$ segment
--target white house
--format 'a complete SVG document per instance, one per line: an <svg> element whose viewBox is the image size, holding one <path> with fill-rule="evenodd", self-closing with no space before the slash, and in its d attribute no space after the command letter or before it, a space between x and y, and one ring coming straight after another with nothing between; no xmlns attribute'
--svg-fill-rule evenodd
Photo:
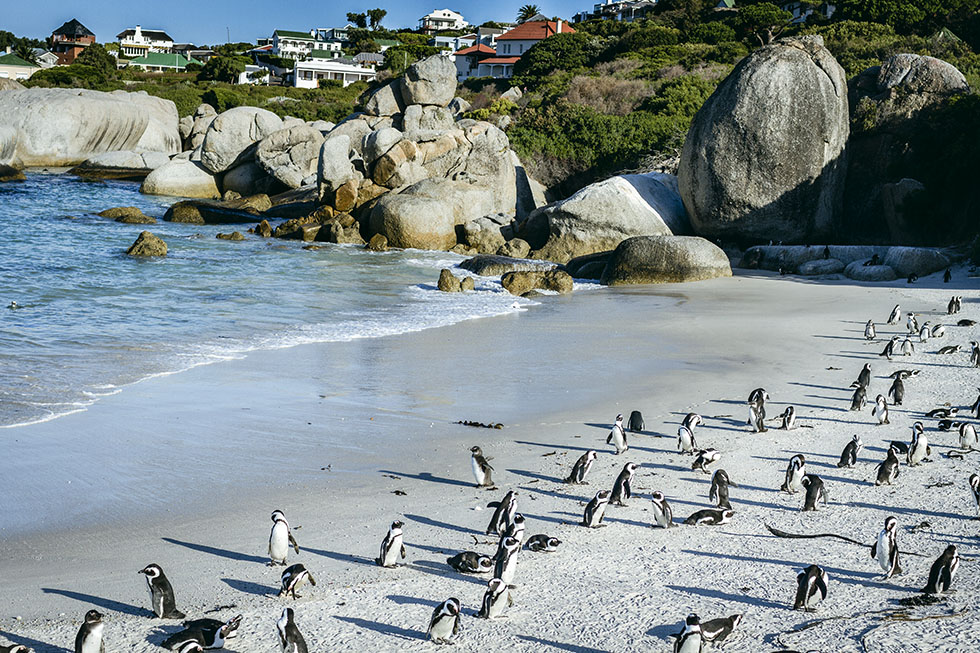
<svg viewBox="0 0 980 653"><path fill-rule="evenodd" d="M468 24L461 14L449 9L443 9L439 10L435 10L419 19L419 29L424 32L429 34L440 31L449 30L461 30L466 28Z"/></svg>
<svg viewBox="0 0 980 653"><path fill-rule="evenodd" d="M135 28L127 29L116 35L120 45L120 50L123 55L130 57L140 57L152 52L157 53L171 53L174 45L174 40L165 32L161 30L143 30L139 24Z"/></svg>
<svg viewBox="0 0 980 653"><path fill-rule="evenodd" d="M655 8L658 0L603 0L603 2L594 5L592 12L584 11L576 14L575 21L579 22L594 19L609 19L630 22L644 18Z"/></svg>
<svg viewBox="0 0 980 653"><path fill-rule="evenodd" d="M58 56L54 53L41 48L33 48L36 61L42 69L50 68L58 64Z"/></svg>
<svg viewBox="0 0 980 653"><path fill-rule="evenodd" d="M265 67L249 64L245 66L245 71L240 73L236 82L238 84L259 84L261 85L268 84L269 76L269 70Z"/></svg>
<svg viewBox="0 0 980 653"><path fill-rule="evenodd" d="M522 23L496 38L496 56L479 60L476 76L482 77L487 76L502 78L509 78L513 76L513 66L532 46L548 37L561 33L575 33L574 29L564 24L562 20L555 21L539 20Z"/></svg>
<svg viewBox="0 0 980 653"><path fill-rule="evenodd" d="M783 10L788 11L793 15L791 22L798 24L805 23L809 16L815 13L822 15L826 18L831 18L836 9L836 5L828 3L823 3L817 7L797 1L792 2L784 2L778 3Z"/></svg>
<svg viewBox="0 0 980 653"><path fill-rule="evenodd" d="M477 40L477 34L471 33L456 37L450 36L435 36L430 39L428 45L439 48L443 52L454 53L459 50L469 47L475 44Z"/></svg>
<svg viewBox="0 0 980 653"><path fill-rule="evenodd" d="M340 56L342 46L339 41L331 41L316 37L317 31L303 32L277 29L273 32L271 53L281 57L293 59L302 59L315 53L322 55L326 53L337 53L330 56Z"/></svg>
<svg viewBox="0 0 980 653"><path fill-rule="evenodd" d="M371 68L363 67L348 59L315 57L304 61L297 60L293 72L293 86L301 88L318 88L320 80L324 79L341 81L344 87L358 81L371 81L375 76L375 71Z"/></svg>

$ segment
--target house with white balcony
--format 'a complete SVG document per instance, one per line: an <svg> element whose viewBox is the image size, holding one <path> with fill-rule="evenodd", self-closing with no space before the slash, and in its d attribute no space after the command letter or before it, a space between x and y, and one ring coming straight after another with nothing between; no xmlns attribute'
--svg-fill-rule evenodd
<svg viewBox="0 0 980 653"><path fill-rule="evenodd" d="M514 64L533 46L546 38L563 33L572 33L576 31L559 19L558 21L540 20L528 21L520 24L496 38L495 56L481 59L478 64L475 76L482 77L487 76L499 78L509 78L513 76Z"/></svg>
<svg viewBox="0 0 980 653"><path fill-rule="evenodd" d="M172 53L175 40L162 30L143 30L139 24L135 28L128 28L115 36L119 41L121 55L128 57L140 57L152 53Z"/></svg>
<svg viewBox="0 0 980 653"><path fill-rule="evenodd" d="M342 45L339 41L328 40L320 38L317 29L305 32L278 29L273 32L271 53L280 57L294 59L301 59L311 56L322 56L328 53L329 57L341 57Z"/></svg>
<svg viewBox="0 0 980 653"><path fill-rule="evenodd" d="M427 34L432 34L440 31L457 30L461 30L466 28L468 24L461 14L449 9L443 9L439 10L435 10L419 19L419 30Z"/></svg>
<svg viewBox="0 0 980 653"><path fill-rule="evenodd" d="M657 0L602 0L604 1L594 5L592 12L584 11L575 15L574 20L578 22L589 20L615 20L630 22L644 18L653 11L657 4Z"/></svg>
<svg viewBox="0 0 980 653"><path fill-rule="evenodd" d="M353 60L344 58L330 58L312 57L304 61L296 60L293 72L293 86L300 88L318 88L321 80L335 80L341 82L344 87L358 81L368 81L373 80L376 74L374 69L356 64Z"/></svg>

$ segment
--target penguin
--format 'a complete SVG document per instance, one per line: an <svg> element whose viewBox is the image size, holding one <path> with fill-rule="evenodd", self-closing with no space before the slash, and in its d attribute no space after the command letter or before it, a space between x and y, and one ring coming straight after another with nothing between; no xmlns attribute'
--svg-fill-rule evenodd
<svg viewBox="0 0 980 653"><path fill-rule="evenodd" d="M863 443L859 435L855 434L842 451L837 467L842 468L846 468L853 467L856 463L858 453L863 446Z"/></svg>
<svg viewBox="0 0 980 653"><path fill-rule="evenodd" d="M151 609L158 619L185 619L185 614L176 609L175 596L172 586L160 566L156 564L150 564L137 573L145 574L151 601Z"/></svg>
<svg viewBox="0 0 980 653"><path fill-rule="evenodd" d="M852 383L850 387L867 389L869 387L871 378L871 367L870 363L866 363L863 367L856 380Z"/></svg>
<svg viewBox="0 0 980 653"><path fill-rule="evenodd" d="M960 424L959 431L959 448L966 450L978 449L978 438L976 430L973 424L964 422Z"/></svg>
<svg viewBox="0 0 980 653"><path fill-rule="evenodd" d="M917 421L912 425L912 438L907 455L907 463L910 467L918 465L925 460L927 456L931 454L931 450L921 422Z"/></svg>
<svg viewBox="0 0 980 653"><path fill-rule="evenodd" d="M824 259L829 259L831 255L831 251L829 247L830 246L825 245L825 246L822 253Z"/></svg>
<svg viewBox="0 0 980 653"><path fill-rule="evenodd" d="M276 627L282 653L308 653L307 645L301 633L295 623L295 617L293 608L285 607L276 623Z"/></svg>
<svg viewBox="0 0 980 653"><path fill-rule="evenodd" d="M105 653L105 644L103 638L104 626L103 615L95 610L90 610L84 615L84 620L76 636L74 644L74 649L75 653Z"/></svg>
<svg viewBox="0 0 980 653"><path fill-rule="evenodd" d="M459 572L474 574L487 573L493 570L494 564L491 557L471 551L465 551L447 559L447 563Z"/></svg>
<svg viewBox="0 0 980 653"><path fill-rule="evenodd" d="M925 416L931 418L947 418L954 417L958 412L960 408L946 406L930 410Z"/></svg>
<svg viewBox="0 0 980 653"><path fill-rule="evenodd" d="M932 328L930 335L933 338L941 338L945 336L945 325L939 324Z"/></svg>
<svg viewBox="0 0 980 653"><path fill-rule="evenodd" d="M215 619L205 618L183 622L184 630L172 635L161 644L165 647L174 650L179 650L184 653L184 647L196 642L200 647L209 649L222 648L227 640L237 637L237 632L243 618L240 614L224 622Z"/></svg>
<svg viewBox="0 0 980 653"><path fill-rule="evenodd" d="M505 535L517 539L519 543L523 544L526 527L526 520L522 513L515 513L513 520L507 527Z"/></svg>
<svg viewBox="0 0 980 653"><path fill-rule="evenodd" d="M925 322L920 328L918 334L920 343L927 342L931 334L931 326L929 322Z"/></svg>
<svg viewBox="0 0 980 653"><path fill-rule="evenodd" d="M486 532L487 535L496 535L500 536L504 534L507 528L513 521L513 517L517 510L516 500L517 492L513 490L507 492L503 499L499 502L490 502L487 507L494 507L496 509L488 526Z"/></svg>
<svg viewBox="0 0 980 653"><path fill-rule="evenodd" d="M635 410L630 413L628 424L628 428L631 433L642 433L645 427L643 418L641 412Z"/></svg>
<svg viewBox="0 0 980 653"><path fill-rule="evenodd" d="M668 529L673 527L673 519L672 510L661 491L654 491L651 497L653 505L653 526ZM978 514L980 514L980 508L978 508Z"/></svg>
<svg viewBox="0 0 980 653"><path fill-rule="evenodd" d="M709 473L707 466L721 459L721 454L713 448L704 449L698 450L696 459L692 465L692 471L699 470L706 474Z"/></svg>
<svg viewBox="0 0 980 653"><path fill-rule="evenodd" d="M971 355L970 362L972 367L980 367L980 342L976 341L970 341L971 348Z"/></svg>
<svg viewBox="0 0 980 653"><path fill-rule="evenodd" d="M947 308L947 315L951 315L957 312L956 309L957 304L956 300L957 300L956 296L952 296L948 303Z"/></svg>
<svg viewBox="0 0 980 653"><path fill-rule="evenodd" d="M568 477L564 479L564 483L569 484L587 484L585 479L597 457L597 452L593 450L587 450L576 462Z"/></svg>
<svg viewBox="0 0 980 653"><path fill-rule="evenodd" d="M379 566L391 568L398 566L399 555L401 559L406 559L406 549L403 543L403 531L404 523L400 521L393 521L389 529L381 544L380 555L375 561Z"/></svg>
<svg viewBox="0 0 980 653"><path fill-rule="evenodd" d="M884 485L890 485L897 477L899 473L899 462L895 448L889 447L886 455L886 459L877 467L875 485L879 486Z"/></svg>
<svg viewBox="0 0 980 653"><path fill-rule="evenodd" d="M687 617L683 628L680 633L674 635L675 639L673 647L673 653L700 653L703 649L703 639L700 627L700 621L698 615L691 613Z"/></svg>
<svg viewBox="0 0 980 653"><path fill-rule="evenodd" d="M893 336L886 344L884 350L877 356L882 357L880 356L886 357L890 361L895 354L895 348L900 340L900 336Z"/></svg>
<svg viewBox="0 0 980 653"><path fill-rule="evenodd" d="M493 487L492 474L493 468L488 461L489 459L484 456L482 450L479 446L474 446L470 448L471 454L471 464L472 470L476 483L476 487Z"/></svg>
<svg viewBox="0 0 980 653"><path fill-rule="evenodd" d="M632 494L631 490L632 482L637 466L635 463L630 462L625 464L615 482L610 500L610 504L620 506L626 506L625 500L631 498Z"/></svg>
<svg viewBox="0 0 980 653"><path fill-rule="evenodd" d="M926 594L944 593L950 588L960 560L955 545L949 545L937 560L933 564L930 571L926 587L921 591Z"/></svg>
<svg viewBox="0 0 980 653"><path fill-rule="evenodd" d="M611 492L607 490L600 490L586 506L581 524L589 528L598 528L603 526L602 521L604 516L605 510L610 498Z"/></svg>
<svg viewBox="0 0 980 653"><path fill-rule="evenodd" d="M866 391L864 387L858 387L853 394L849 411L859 411L863 410L866 404Z"/></svg>
<svg viewBox="0 0 980 653"><path fill-rule="evenodd" d="M533 552L554 553L561 544L561 540L555 537L550 537L545 534L537 534L528 538L526 545L527 549Z"/></svg>
<svg viewBox="0 0 980 653"><path fill-rule="evenodd" d="M915 369L904 369L902 370L898 370L892 373L888 378L894 379L899 378L904 381L905 379L917 376L921 370Z"/></svg>
<svg viewBox="0 0 980 653"><path fill-rule="evenodd" d="M919 327L917 319L916 314L910 311L907 316L907 330L909 334L915 334L919 332Z"/></svg>
<svg viewBox="0 0 980 653"><path fill-rule="evenodd" d="M684 522L687 525L720 525L729 523L734 515L734 510L728 509L702 509L691 514Z"/></svg>
<svg viewBox="0 0 980 653"><path fill-rule="evenodd" d="M892 399L894 405L902 405L904 398L904 393L905 391L904 384L901 377L896 377L888 392L888 396Z"/></svg>
<svg viewBox="0 0 980 653"><path fill-rule="evenodd" d="M975 412L976 419L980 419L980 394L977 399L974 403L969 409L971 412ZM980 390L980 388L977 389Z"/></svg>
<svg viewBox="0 0 980 653"><path fill-rule="evenodd" d="M864 335L865 339L869 341L873 341L876 337L876 328L875 324L873 320L868 320L865 327Z"/></svg>
<svg viewBox="0 0 980 653"><path fill-rule="evenodd" d="M725 641L740 624L744 616L743 614L735 614L727 617L713 619L701 623L701 633L704 641L714 645L722 646Z"/></svg>
<svg viewBox="0 0 980 653"><path fill-rule="evenodd" d="M507 607L512 607L514 602L510 591L516 587L507 584L499 578L493 578L488 581L487 591L486 589L480 609L477 615L478 618L489 619L493 619L501 616Z"/></svg>
<svg viewBox="0 0 980 653"><path fill-rule="evenodd" d="M514 577L516 572L517 556L521 548L521 543L516 539L512 537L506 537L501 540L494 568L493 577L501 579L505 584L509 585L513 584Z"/></svg>
<svg viewBox="0 0 980 653"><path fill-rule="evenodd" d="M876 253L868 260L863 263L864 267L876 266L880 264L880 256Z"/></svg>
<svg viewBox="0 0 980 653"><path fill-rule="evenodd" d="M876 398L876 404L872 411L872 415L876 417L879 425L890 424L888 417L888 409L887 402L884 396L879 394Z"/></svg>
<svg viewBox="0 0 980 653"><path fill-rule="evenodd" d="M714 502L718 508L731 509L732 507L729 500L729 486L739 487L733 482L732 482L727 472L723 469L718 469L713 473L709 493L709 500Z"/></svg>
<svg viewBox="0 0 980 653"><path fill-rule="evenodd" d="M822 600L826 600L828 593L828 583L829 577L827 573L817 565L811 565L798 574L797 581L798 586L794 606L794 610L802 609L809 612L814 610L814 606Z"/></svg>
<svg viewBox="0 0 980 653"><path fill-rule="evenodd" d="M819 476L812 474L805 474L800 483L806 491L804 503L801 511L816 511L818 503L821 499L826 507L827 504L827 494L824 483Z"/></svg>
<svg viewBox="0 0 980 653"><path fill-rule="evenodd" d="M0 653L31 653L31 649L26 646L22 645L17 645L0 645Z"/></svg>
<svg viewBox="0 0 980 653"><path fill-rule="evenodd" d="M900 305L896 304L891 313L887 321L888 325L898 324L902 313L901 310Z"/></svg>
<svg viewBox="0 0 980 653"><path fill-rule="evenodd" d="M750 410L749 423L753 428L753 431L758 433L767 432L764 422L766 416L765 405L765 401L769 399L768 393L763 388L758 388L751 393L749 397L749 406Z"/></svg>
<svg viewBox="0 0 980 653"><path fill-rule="evenodd" d="M902 355L906 356L910 356L915 351L913 342L910 337L906 337L902 342Z"/></svg>
<svg viewBox="0 0 980 653"><path fill-rule="evenodd" d="M918 275L914 273L911 273L907 278L907 282L908 284L912 284L918 281Z"/></svg>
<svg viewBox="0 0 980 653"><path fill-rule="evenodd" d="M974 320L970 319L959 319L956 326L963 327L971 327L976 325L978 323Z"/></svg>
<svg viewBox="0 0 980 653"><path fill-rule="evenodd" d="M624 453L629 448L625 431L623 424L623 415L619 414L616 418L615 422L607 438L606 443L608 444L613 443L616 449L615 454L618 455Z"/></svg>
<svg viewBox="0 0 980 653"><path fill-rule="evenodd" d="M953 312L957 313L961 311L962 307L962 296L956 296L955 299L955 311Z"/></svg>
<svg viewBox="0 0 980 653"><path fill-rule="evenodd" d="M947 419L941 419L937 424L937 429L941 431L945 431L947 432L954 428L958 430L961 423L957 422Z"/></svg>
<svg viewBox="0 0 980 653"><path fill-rule="evenodd" d="M788 464L784 482L781 487L781 491L794 494L803 488L802 480L806 473L805 458L803 454L797 454L792 456Z"/></svg>
<svg viewBox="0 0 980 653"><path fill-rule="evenodd" d="M270 518L274 522L270 535L268 551L271 560L270 565L286 565L287 556L289 547L292 546L297 554L299 553L299 548L297 543L290 530L289 525L282 510L274 510Z"/></svg>
<svg viewBox="0 0 980 653"><path fill-rule="evenodd" d="M678 451L692 456L697 447L697 445L693 433L690 428L682 424L678 429Z"/></svg>
<svg viewBox="0 0 980 653"><path fill-rule="evenodd" d="M459 600L453 597L448 599L437 606L432 613L426 635L434 642L438 644L452 644L455 636L459 634L460 626L461 605Z"/></svg>
<svg viewBox="0 0 980 653"><path fill-rule="evenodd" d="M896 455L896 457L901 456L907 456L909 449L909 445L901 441L892 440L889 444L888 448L894 451Z"/></svg>
<svg viewBox="0 0 980 653"><path fill-rule="evenodd" d="M682 425L684 426L693 433L696 427L704 423L701 415L692 412L687 414L682 421Z"/></svg>
<svg viewBox="0 0 980 653"><path fill-rule="evenodd" d="M975 504L977 508L977 519L980 519L980 475L974 473L970 475L968 482L972 491Z"/></svg>
<svg viewBox="0 0 980 653"><path fill-rule="evenodd" d="M951 272L950 268L946 268L945 272L944 270L943 281L945 283L949 283L951 279Z"/></svg>
<svg viewBox="0 0 980 653"><path fill-rule="evenodd" d="M952 345L950 346L945 346L940 348L937 352L938 355L948 355L958 353L962 347L959 345Z"/></svg>
<svg viewBox="0 0 980 653"><path fill-rule="evenodd" d="M307 582L312 586L316 586L316 581L310 572L300 563L296 563L286 568L281 575L281 588L279 593L279 597L284 597L291 594L294 600L302 597L297 594L297 590Z"/></svg>
<svg viewBox="0 0 980 653"><path fill-rule="evenodd" d="M796 417L795 408L792 406L788 406L780 416L778 417L782 419L781 428L783 430L791 430L795 428L796 424Z"/></svg>
<svg viewBox="0 0 980 653"><path fill-rule="evenodd" d="M885 573L883 580L889 579L894 575L902 574L902 570L899 564L899 551L897 543L897 519L893 516L888 516L885 520L884 525L871 549L871 557L877 560L880 566Z"/></svg>

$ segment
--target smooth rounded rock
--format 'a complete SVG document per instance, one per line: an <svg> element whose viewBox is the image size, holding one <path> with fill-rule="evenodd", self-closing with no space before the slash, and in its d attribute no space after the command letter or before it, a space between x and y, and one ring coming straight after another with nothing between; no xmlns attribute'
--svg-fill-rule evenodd
<svg viewBox="0 0 980 653"><path fill-rule="evenodd" d="M728 256L717 245L703 238L688 236L640 236L625 240L615 249L603 273L601 282L608 285L667 283L696 281L731 276L732 272Z"/></svg>

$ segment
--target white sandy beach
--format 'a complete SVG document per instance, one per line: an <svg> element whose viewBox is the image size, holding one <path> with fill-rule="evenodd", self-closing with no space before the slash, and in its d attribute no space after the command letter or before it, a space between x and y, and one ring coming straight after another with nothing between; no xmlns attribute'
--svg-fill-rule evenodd
<svg viewBox="0 0 980 653"><path fill-rule="evenodd" d="M106 614L106 651L153 651L178 624L151 619L141 568L153 561L163 566L188 617L245 615L240 633L226 651L278 651L273 626L284 604L291 605L311 651L434 650L424 634L433 606L454 595L465 607L459 651L668 651L687 613L706 619L744 612L746 618L725 651L974 651L980 622L980 529L966 477L980 469L977 452L958 461L942 456L956 446L956 434L939 432L923 413L946 402L965 408L977 398L980 370L968 367L969 352L939 358L938 347L978 339L980 327L947 327L947 335L891 362L877 356L887 338L906 329L883 324L896 302L935 323L980 318L979 281L960 272L950 285L933 275L912 286L905 283L866 285L755 274L698 283L577 292L572 297L547 297L526 312L393 337L265 352L137 384L78 413L46 423L0 432L6 454L0 487L5 500L0 559L0 642L22 643L42 652L70 650L82 614L93 607ZM454 573L445 558L468 548L492 555L497 541L483 534L492 512L484 506L514 488L530 534L549 533L564 541L556 554L520 553L514 607L498 622L475 619L487 580ZM689 410L704 415L697 442L723 452L720 464L740 486L730 492L736 515L729 525L690 527L679 522L708 503L709 475L690 471L691 459L676 452L676 426ZM284 509L302 550L289 561L305 563L318 581L296 602L276 598L280 569L265 566L270 512ZM777 540L762 525L766 521L786 531L841 534L871 543L891 513L900 520L899 546L928 557L903 557L905 573L886 582L868 550L836 540ZM849 412L850 385L866 361L874 366L870 396L886 392L896 369L921 368L887 426L876 427L870 410ZM934 462L902 470L894 487L874 487L874 470L891 440L909 441L914 420L924 420ZM950 542L965 556L951 593L936 605L903 610L896 602L924 587L929 566ZM604 529L579 527L584 502L611 484L627 460L640 465L629 507L609 507ZM831 493L829 506L801 514L802 496L779 493L787 460L800 452ZM747 393L761 385L771 394L770 417L792 403L804 428L753 435L745 424ZM813 615L791 610L799 570L817 563L830 573L829 599ZM647 428L617 457L604 441L615 414L642 410ZM382 538L393 519L405 521L406 566L391 570L373 565ZM468 450L475 443L493 458L497 492L473 488ZM560 484L578 455L590 447L601 452L586 487ZM677 529L652 529L649 496L662 490L673 507ZM858 432L866 443L855 469L836 468L841 449ZM965 295L961 314L946 317L945 304L953 293ZM504 422L503 430L467 428L454 421ZM878 342L863 340L864 322L878 323Z"/></svg>

